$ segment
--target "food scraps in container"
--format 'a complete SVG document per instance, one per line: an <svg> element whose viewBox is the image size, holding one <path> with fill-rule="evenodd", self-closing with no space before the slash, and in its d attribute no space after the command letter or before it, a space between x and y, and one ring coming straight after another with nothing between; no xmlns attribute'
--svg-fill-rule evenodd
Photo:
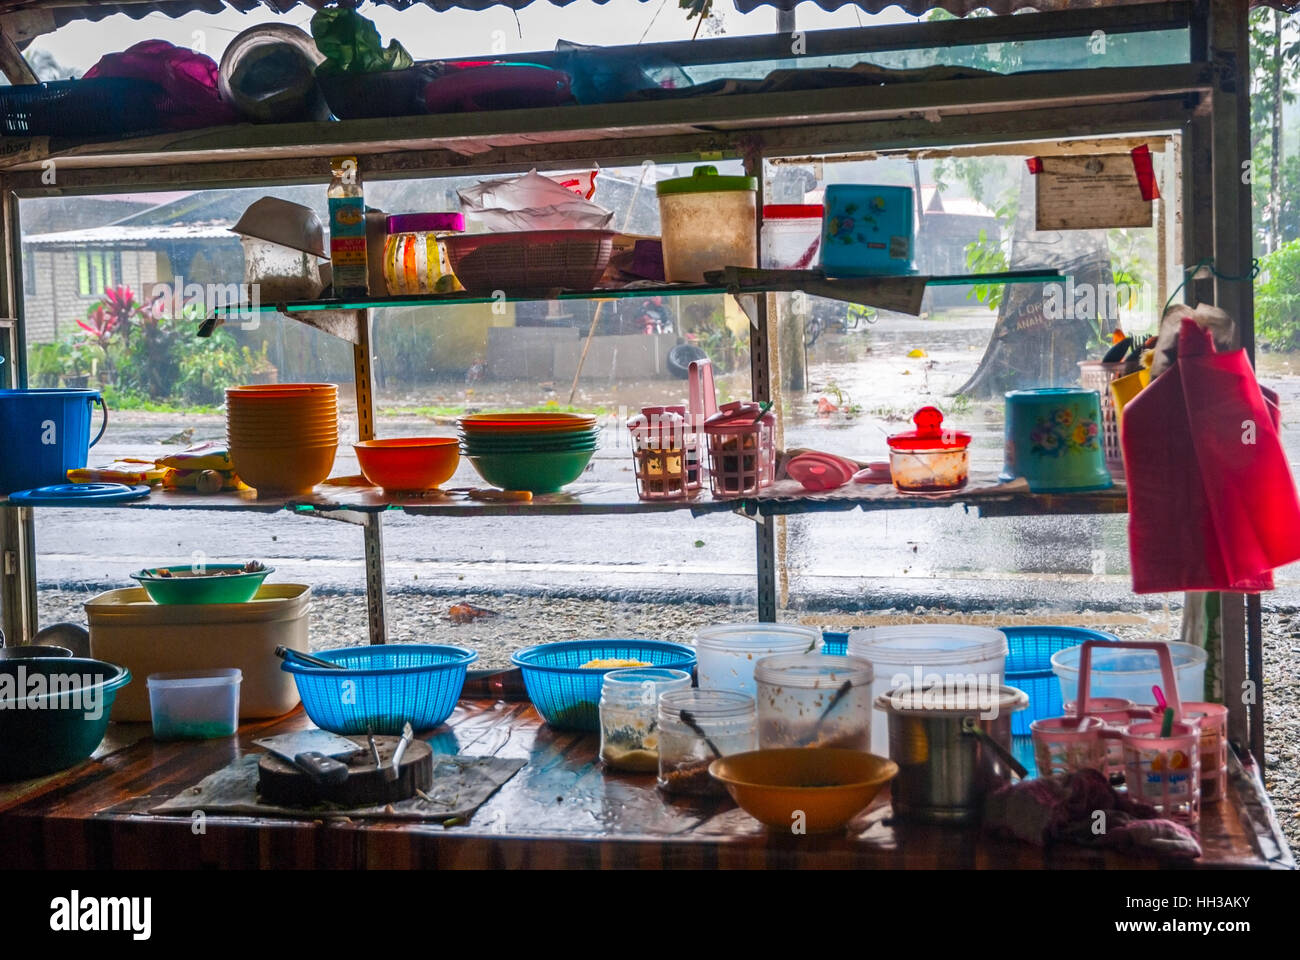
<svg viewBox="0 0 1300 960"><path fill-rule="evenodd" d="M170 568L157 568L152 571L153 577L161 579L214 577L243 575L250 573L257 573L266 570L266 565L260 561L247 561L241 568L205 568L197 568L191 567L174 569Z"/></svg>

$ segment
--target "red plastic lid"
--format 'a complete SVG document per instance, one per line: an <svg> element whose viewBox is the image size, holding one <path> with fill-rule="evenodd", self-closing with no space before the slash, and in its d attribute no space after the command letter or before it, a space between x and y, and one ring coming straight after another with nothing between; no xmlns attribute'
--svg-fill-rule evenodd
<svg viewBox="0 0 1300 960"><path fill-rule="evenodd" d="M971 434L941 427L944 415L937 407L927 406L918 410L912 417L917 429L888 436L888 443L891 449L907 450L965 449L972 440Z"/></svg>
<svg viewBox="0 0 1300 960"><path fill-rule="evenodd" d="M704 431L711 433L744 433L756 431L758 423L775 424L775 417L770 409L764 411L760 417L760 403L752 401L731 401L720 406L718 412L709 417L704 424Z"/></svg>
<svg viewBox="0 0 1300 960"><path fill-rule="evenodd" d="M837 458L812 453L794 457L786 467L788 476L802 484L805 489L812 491L824 491L838 488L848 482L854 474Z"/></svg>
<svg viewBox="0 0 1300 960"><path fill-rule="evenodd" d="M824 207L819 204L769 204L763 206L762 215L764 220L781 219L821 219L824 214Z"/></svg>

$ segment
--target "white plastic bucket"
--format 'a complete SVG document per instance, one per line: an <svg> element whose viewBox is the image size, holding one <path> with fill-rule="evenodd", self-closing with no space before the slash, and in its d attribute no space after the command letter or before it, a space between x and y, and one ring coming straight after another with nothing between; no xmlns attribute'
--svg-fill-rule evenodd
<svg viewBox="0 0 1300 960"><path fill-rule="evenodd" d="M757 689L754 673L755 664L764 657L777 654L800 653L820 648L821 634L818 628L787 624L763 623L715 625L703 628L696 635L698 687L731 690L756 697Z"/></svg>
<svg viewBox="0 0 1300 960"><path fill-rule="evenodd" d="M995 628L965 625L910 624L860 628L849 631L847 653L870 661L875 672L872 687L873 700L905 683L923 689L934 685L959 686L974 693L980 690L996 691L1002 686L1008 647L1005 635ZM872 753L888 757L888 722L884 712L878 710L872 721Z"/></svg>
<svg viewBox="0 0 1300 960"><path fill-rule="evenodd" d="M1139 705L1155 703L1152 687L1163 683L1158 655L1155 651L1097 647L1092 650L1089 699L1098 697L1128 699ZM1203 648L1187 643L1169 642L1169 648L1180 699L1185 702L1204 701L1204 680L1208 653ZM1081 645L1060 650L1051 657L1051 664L1061 686L1064 702L1077 700Z"/></svg>

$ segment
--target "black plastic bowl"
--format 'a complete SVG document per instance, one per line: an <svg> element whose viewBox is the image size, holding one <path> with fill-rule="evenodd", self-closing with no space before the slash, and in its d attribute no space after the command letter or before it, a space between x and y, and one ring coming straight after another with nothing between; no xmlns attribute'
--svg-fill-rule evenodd
<svg viewBox="0 0 1300 960"><path fill-rule="evenodd" d="M128 669L89 657L0 659L0 783L46 775L72 766L89 757L102 741L116 692L132 678Z"/></svg>

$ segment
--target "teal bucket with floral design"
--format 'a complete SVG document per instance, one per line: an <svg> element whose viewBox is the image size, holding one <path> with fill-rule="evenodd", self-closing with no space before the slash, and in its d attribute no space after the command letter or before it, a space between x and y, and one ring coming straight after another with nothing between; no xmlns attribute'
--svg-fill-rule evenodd
<svg viewBox="0 0 1300 960"><path fill-rule="evenodd" d="M1001 479L1006 482L1023 476L1033 493L1077 492L1110 488L1113 482L1106 467L1099 393L1077 388L1039 388L1005 393L1005 459Z"/></svg>

